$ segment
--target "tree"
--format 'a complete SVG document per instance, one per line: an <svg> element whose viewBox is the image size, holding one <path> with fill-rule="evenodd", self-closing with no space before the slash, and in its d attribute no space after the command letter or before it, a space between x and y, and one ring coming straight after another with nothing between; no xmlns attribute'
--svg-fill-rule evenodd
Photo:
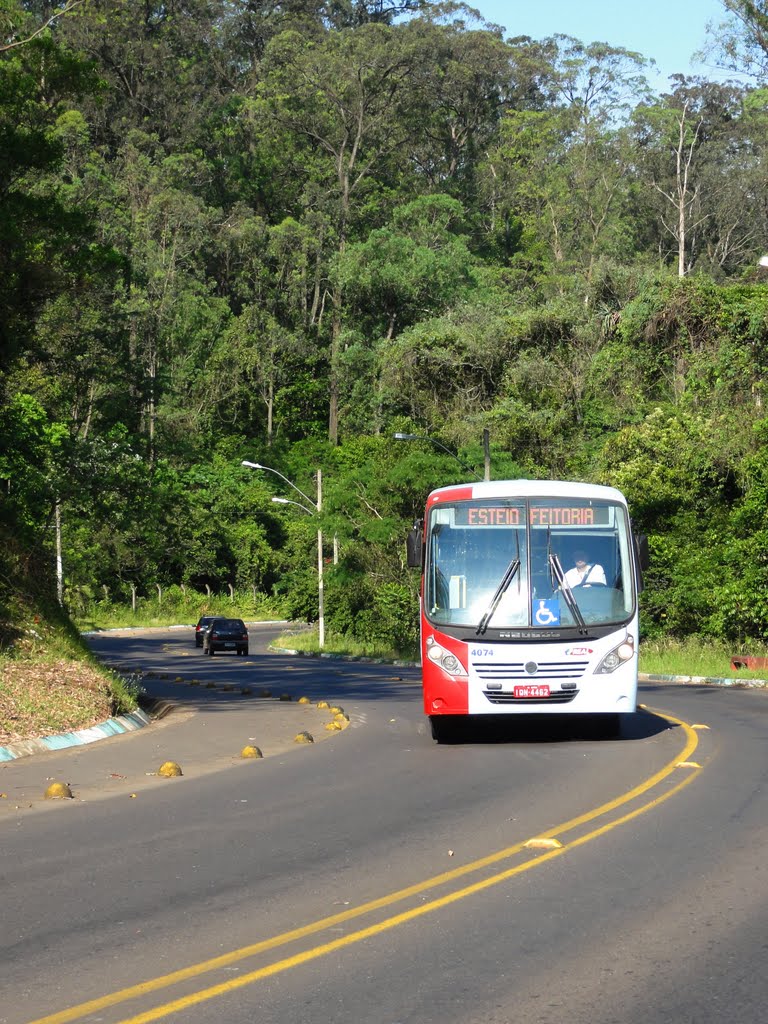
<svg viewBox="0 0 768 1024"><path fill-rule="evenodd" d="M281 129L302 140L308 148L312 183L307 193L314 195L332 220L336 252L342 257L364 201L372 198L372 190L388 165L400 155L412 129L406 113L416 99L411 87L415 65L409 25L390 27L380 24L365 24L358 29L326 34L319 40L307 39L294 32L278 36L269 46L265 60L265 78L262 94L268 114ZM330 288L329 437L335 443L338 439L339 368L344 297L340 280Z"/></svg>
<svg viewBox="0 0 768 1024"><path fill-rule="evenodd" d="M645 95L647 88L642 72L646 63L638 54L597 43L586 46L569 37L560 36L548 41L549 46L534 52L541 78L547 82L552 100L542 109L508 109L501 123L498 144L489 158L495 207L502 202L507 206L507 217L519 218L521 229L520 246L529 260L543 261L551 273L565 280L577 269L589 282L600 254L624 252L631 231L628 213L633 157L621 119L628 114L630 99ZM517 49L529 50L528 40L516 40Z"/></svg>
<svg viewBox="0 0 768 1024"><path fill-rule="evenodd" d="M350 244L336 262L336 273L349 302L350 312L356 322L369 325L370 334L380 336L387 342L403 329L461 301L466 290L471 287L474 260L467 245L467 236L461 232L465 212L460 202L444 195L432 195L419 198L393 210L391 225L373 230L365 241Z"/></svg>
<svg viewBox="0 0 768 1024"><path fill-rule="evenodd" d="M730 86L677 76L673 94L665 95L656 105L641 105L635 113L634 128L643 177L661 201L658 214L661 230L658 249L664 253L663 233L672 238L678 276L682 277L689 273L696 260L704 226L711 215L719 196L729 189L729 180L723 165L729 166L728 143L732 136L733 118L737 115L738 91ZM733 153L733 164L738 165L739 155Z"/></svg>
<svg viewBox="0 0 768 1024"><path fill-rule="evenodd" d="M718 64L727 70L752 76L759 81L764 81L768 72L768 3L764 0L723 0L723 5L732 17L718 27L709 26L713 39L707 47L707 55L716 57Z"/></svg>

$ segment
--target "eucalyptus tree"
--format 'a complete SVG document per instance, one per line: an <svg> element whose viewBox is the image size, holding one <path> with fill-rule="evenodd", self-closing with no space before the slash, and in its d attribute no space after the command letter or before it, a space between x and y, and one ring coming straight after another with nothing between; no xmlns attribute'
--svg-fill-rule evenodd
<svg viewBox="0 0 768 1024"><path fill-rule="evenodd" d="M625 129L632 105L647 94L647 84L643 73L647 63L639 54L600 43L586 45L563 35L535 47L525 38L513 41L519 61L537 62L540 82L546 83L549 102L538 108L509 109L502 120L498 144L489 161L494 173L488 181L499 202L503 194L508 216L519 218L522 249L552 275L564 281L575 272L588 284L599 256L624 253L631 238L630 200L634 157Z"/></svg>
<svg viewBox="0 0 768 1024"><path fill-rule="evenodd" d="M393 26L369 23L354 30L331 31L313 39L291 31L275 38L266 50L261 110L271 119L277 130L301 141L307 155L308 176L305 180L304 203L322 211L331 225L334 251L342 256L350 239L357 234L403 171L406 142L412 134L416 91L414 87L419 50L414 44L414 33L408 24ZM339 385L344 295L339 279L328 288L329 378L329 438L336 443L339 435Z"/></svg>
<svg viewBox="0 0 768 1024"><path fill-rule="evenodd" d="M413 24L412 30L420 36L423 58L419 65L421 105L419 129L411 143L412 157L429 190L451 194L472 207L477 201L477 173L484 154L495 139L499 122L506 105L510 103L517 82L509 47L503 40L500 29L483 23L477 28L470 28L460 15L473 13L459 6L450 20L445 21L443 7L435 6Z"/></svg>
<svg viewBox="0 0 768 1024"><path fill-rule="evenodd" d="M199 144L205 141L205 120L239 84L243 75L235 57L222 43L222 30L228 12L222 0L88 0L57 25L57 37L67 46L95 63L106 84L100 103L92 105L87 112L103 143L114 150L131 127L156 134L161 141L177 148L193 139Z"/></svg>
<svg viewBox="0 0 768 1024"><path fill-rule="evenodd" d="M151 458L156 454L158 418L170 411L165 397L176 390L175 374L186 366L191 374L206 360L213 340L222 329L229 314L227 305L216 301L206 275L222 213L208 206L195 182L205 183L209 170L204 160L192 154L166 155L157 138L135 130L129 133L120 151L115 175L121 231L121 246L128 258L120 313L127 326L129 355L135 400L141 412L140 430L147 440Z"/></svg>
<svg viewBox="0 0 768 1024"><path fill-rule="evenodd" d="M393 339L408 327L462 303L474 289L477 262L469 250L465 211L459 201L445 195L435 194L420 197L394 209L390 224L372 231L364 241L349 244L335 264L334 275L341 285L347 298L348 351L343 358L350 371L343 395L347 407L357 415L362 411L377 432L381 429L384 404L382 375L392 361L394 349Z"/></svg>
<svg viewBox="0 0 768 1024"><path fill-rule="evenodd" d="M656 246L662 259L673 255L680 278L690 272L703 250L708 224L722 197L735 188L734 174L743 172L746 151L739 141L738 124L741 91L737 86L675 76L675 87L672 93L661 96L656 103L639 105L634 114L634 131L641 177L657 216Z"/></svg>
<svg viewBox="0 0 768 1024"><path fill-rule="evenodd" d="M725 10L730 16L727 20L710 26L711 39L707 47L707 55L715 57L719 65L729 71L747 75L763 84L768 76L768 2L764 0L722 0Z"/></svg>

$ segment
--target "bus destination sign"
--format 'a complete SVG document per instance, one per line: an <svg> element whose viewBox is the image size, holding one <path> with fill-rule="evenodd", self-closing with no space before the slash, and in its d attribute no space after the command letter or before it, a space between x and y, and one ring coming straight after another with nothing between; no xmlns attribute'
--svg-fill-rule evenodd
<svg viewBox="0 0 768 1024"><path fill-rule="evenodd" d="M528 511L528 524L532 527L588 527L612 525L611 510L607 505L572 506L562 505L531 505ZM457 526L492 527L511 527L520 526L525 523L525 507L517 505L499 505L460 503L455 506L455 522Z"/></svg>

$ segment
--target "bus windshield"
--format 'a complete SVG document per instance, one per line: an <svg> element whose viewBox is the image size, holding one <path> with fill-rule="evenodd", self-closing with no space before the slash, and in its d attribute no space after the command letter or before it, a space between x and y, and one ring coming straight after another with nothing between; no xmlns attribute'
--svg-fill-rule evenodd
<svg viewBox="0 0 768 1024"><path fill-rule="evenodd" d="M432 623L470 627L480 636L488 629L615 625L634 615L635 599L630 527L626 510L619 502L581 498L494 498L447 502L431 509L427 526L424 601L425 614Z"/></svg>

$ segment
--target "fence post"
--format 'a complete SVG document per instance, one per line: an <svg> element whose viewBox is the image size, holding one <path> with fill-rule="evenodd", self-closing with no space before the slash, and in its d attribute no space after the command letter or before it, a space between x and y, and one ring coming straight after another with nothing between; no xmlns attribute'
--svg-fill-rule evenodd
<svg viewBox="0 0 768 1024"><path fill-rule="evenodd" d="M234 589L233 584L229 583L227 584L230 595L230 600L233 604L234 600Z"/></svg>
<svg viewBox="0 0 768 1024"><path fill-rule="evenodd" d="M158 605L161 606L162 602L162 592L161 585L157 584L156 583L156 587L158 594Z"/></svg>
<svg viewBox="0 0 768 1024"><path fill-rule="evenodd" d="M132 600L132 610L135 615L136 609L136 586L133 584L131 584Z"/></svg>

